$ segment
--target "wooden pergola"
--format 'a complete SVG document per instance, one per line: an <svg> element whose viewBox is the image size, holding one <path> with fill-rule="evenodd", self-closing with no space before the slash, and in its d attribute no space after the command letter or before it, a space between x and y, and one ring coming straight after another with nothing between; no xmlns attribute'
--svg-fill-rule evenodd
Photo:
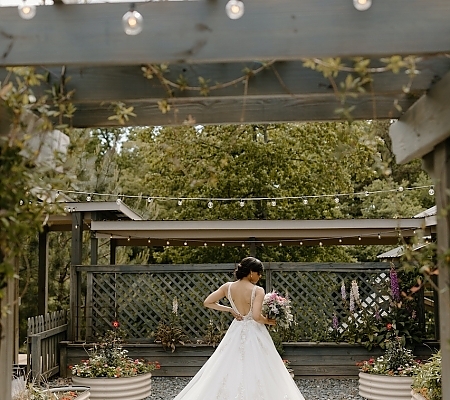
<svg viewBox="0 0 450 400"><path fill-rule="evenodd" d="M356 107L352 113L355 119L400 118L389 129L398 164L422 157L424 167L435 181L437 208L437 239L439 256L440 332L443 356L443 400L450 400L450 276L447 255L450 245L450 218L447 212L450 183L450 101L450 59L447 54L450 50L450 2L444 0L374 0L371 8L363 13L355 9L351 0L280 0L275 3L268 0L245 0L245 15L240 20L229 20L224 13L226 0L200 0L196 1L171 1L138 3L137 8L144 18L144 30L137 36L125 36L120 23L121 16L129 9L129 3L68 5L56 0L54 5L39 7L35 19L25 21L20 19L15 8L0 8L0 67L26 65L42 67L50 72L50 83L65 82L65 90L75 89L74 103L77 109L73 123L77 127L107 127L118 123L107 119L112 114L111 103L119 101L133 107L137 117L129 122L133 125L178 125L184 122L201 124L324 121L338 118L335 109L342 106L329 80L320 73L303 67L304 58L339 57L343 59L362 56L375 60L393 55L414 55L421 58L416 67L420 72L407 94L401 86L408 85L408 76L391 72L379 73L367 91L346 103ZM243 75L242 70L264 68L253 77L213 91L206 97L195 89L169 95L159 79L145 80L141 67L169 63L169 71L165 77L174 83L181 72L190 81L230 82ZM170 112L162 113L158 102L165 100L172 106ZM9 124L1 112L0 132L8 132ZM0 361L8 360L4 344L0 349ZM8 385L0 392L3 399L9 396ZM345 78L345 74L336 78L336 88ZM8 73L0 68L0 79Z"/></svg>

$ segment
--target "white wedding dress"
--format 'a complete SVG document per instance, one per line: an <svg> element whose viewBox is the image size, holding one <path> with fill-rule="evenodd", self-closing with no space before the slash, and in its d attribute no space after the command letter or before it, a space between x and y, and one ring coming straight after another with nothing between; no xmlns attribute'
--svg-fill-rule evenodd
<svg viewBox="0 0 450 400"><path fill-rule="evenodd" d="M291 377L275 347L271 338L265 326L253 320L252 311L256 285L252 292L249 312L241 321L234 319L224 337L213 354L183 390L173 400L304 400L303 396ZM231 297L229 283L228 288L228 299L234 311L239 313Z"/></svg>

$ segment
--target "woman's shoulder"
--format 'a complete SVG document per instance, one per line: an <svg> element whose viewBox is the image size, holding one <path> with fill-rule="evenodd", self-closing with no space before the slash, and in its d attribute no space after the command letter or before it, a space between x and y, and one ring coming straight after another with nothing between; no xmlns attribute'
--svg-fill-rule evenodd
<svg viewBox="0 0 450 400"><path fill-rule="evenodd" d="M257 286L256 287L256 293L260 295L264 295L263 296L265 295L265 291L263 287Z"/></svg>

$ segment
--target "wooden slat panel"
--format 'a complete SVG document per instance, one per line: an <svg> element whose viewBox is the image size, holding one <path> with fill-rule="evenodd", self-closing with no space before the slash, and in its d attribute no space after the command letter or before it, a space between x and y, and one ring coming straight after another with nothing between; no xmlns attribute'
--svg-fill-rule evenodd
<svg viewBox="0 0 450 400"><path fill-rule="evenodd" d="M275 13L272 0L246 0L246 13L240 20L229 20L224 11L226 0L213 1L151 2L139 4L138 8L146 21L142 33L136 36L125 36L120 23L120 18L129 8L129 4L56 5L39 7L35 19L24 21L17 17L17 8L0 8L0 30L5 33L0 36L0 65L90 65L158 63L165 62L186 62L191 63L280 59L295 59L314 56L319 57L364 55L409 54L429 54L449 51L450 28L448 22L450 3L446 0L428 0L425 8L422 0L377 0L369 11L359 12L354 8L351 1L305 0L278 0Z"/></svg>

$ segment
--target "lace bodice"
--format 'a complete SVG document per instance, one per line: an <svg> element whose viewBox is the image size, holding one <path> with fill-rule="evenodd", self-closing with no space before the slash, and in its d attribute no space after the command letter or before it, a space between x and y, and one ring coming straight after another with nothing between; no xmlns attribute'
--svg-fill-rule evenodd
<svg viewBox="0 0 450 400"><path fill-rule="evenodd" d="M253 319L252 308L253 310L253 304L256 292L256 284L253 288L251 295L250 304L250 308L249 312L245 315L241 314L234 303L234 302L231 295L231 287L232 283L231 282L228 286L228 299L232 308L237 314L242 315L242 316L244 321L245 320Z"/></svg>

